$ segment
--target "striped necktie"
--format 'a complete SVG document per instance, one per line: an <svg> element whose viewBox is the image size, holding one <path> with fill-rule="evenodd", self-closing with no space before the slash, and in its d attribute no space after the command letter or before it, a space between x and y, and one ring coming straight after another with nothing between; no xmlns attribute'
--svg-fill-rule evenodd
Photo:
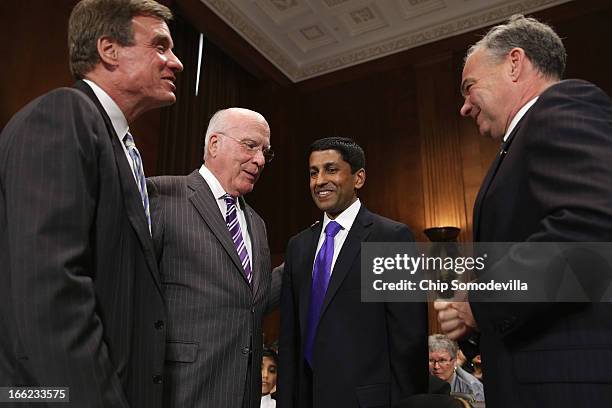
<svg viewBox="0 0 612 408"><path fill-rule="evenodd" d="M141 197L149 229L151 233L151 222L148 196L146 186L146 182L140 154L134 142L133 136L129 132L124 136L123 141L132 160L133 164L133 171Z"/></svg>
<svg viewBox="0 0 612 408"><path fill-rule="evenodd" d="M237 214L236 198L229 195L228 193L223 196L227 205L226 218L226 223L240 259L245 275L250 284L252 280L252 272L250 258L242 234Z"/></svg>

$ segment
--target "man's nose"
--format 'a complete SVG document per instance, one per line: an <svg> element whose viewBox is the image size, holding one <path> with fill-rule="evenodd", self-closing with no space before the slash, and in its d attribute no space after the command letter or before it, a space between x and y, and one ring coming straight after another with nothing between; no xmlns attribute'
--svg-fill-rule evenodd
<svg viewBox="0 0 612 408"><path fill-rule="evenodd" d="M470 116L471 110L472 110L472 106L468 99L468 97L464 97L464 102L461 108L460 109L460 114L465 117Z"/></svg>
<svg viewBox="0 0 612 408"><path fill-rule="evenodd" d="M183 71L183 65L177 56L170 50L170 57L168 62L171 69L176 72L180 72Z"/></svg>
<svg viewBox="0 0 612 408"><path fill-rule="evenodd" d="M316 178L315 181L316 186L321 186L327 184L327 178L323 172L319 172L321 173L318 173Z"/></svg>
<svg viewBox="0 0 612 408"><path fill-rule="evenodd" d="M265 165L266 161L262 150L260 149L259 148L253 157L253 161L259 168L263 168Z"/></svg>

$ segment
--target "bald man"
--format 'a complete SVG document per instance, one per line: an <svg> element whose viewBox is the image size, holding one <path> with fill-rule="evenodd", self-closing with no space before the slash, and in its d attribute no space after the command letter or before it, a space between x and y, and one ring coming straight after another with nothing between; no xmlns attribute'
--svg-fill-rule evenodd
<svg viewBox="0 0 612 408"><path fill-rule="evenodd" d="M280 284L273 286L266 230L263 220L245 201L243 196L252 191L265 165L274 156L270 147L270 130L265 118L256 112L238 107L218 111L211 119L205 136L204 165L187 176L168 176L152 178L148 183L152 216L152 228L169 315L164 402L166 407L181 407L252 408L259 407L261 398L262 320L265 312L278 303Z"/></svg>

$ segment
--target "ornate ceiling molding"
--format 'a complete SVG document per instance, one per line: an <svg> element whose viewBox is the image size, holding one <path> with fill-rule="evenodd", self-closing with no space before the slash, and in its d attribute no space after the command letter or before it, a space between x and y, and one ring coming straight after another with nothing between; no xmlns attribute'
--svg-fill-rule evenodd
<svg viewBox="0 0 612 408"><path fill-rule="evenodd" d="M464 15L420 29L358 46L348 51L325 56L314 62L301 63L275 44L269 33L262 31L232 0L200 0L204 3L254 47L289 78L294 82L298 82L375 59L403 51L429 43L498 23L513 14L520 13L527 14L567 2L572 0L521 0L509 1L502 5L496 5L470 15ZM293 1L287 4L292 6L297 2Z"/></svg>

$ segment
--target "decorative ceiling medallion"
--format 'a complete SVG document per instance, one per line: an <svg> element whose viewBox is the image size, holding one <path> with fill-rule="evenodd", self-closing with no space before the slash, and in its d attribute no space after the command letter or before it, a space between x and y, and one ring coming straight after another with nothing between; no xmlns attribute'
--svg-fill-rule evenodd
<svg viewBox="0 0 612 408"><path fill-rule="evenodd" d="M345 25L350 35L354 36L379 29L387 26L387 23L378 9L375 4L370 4L368 6L349 11L341 15L340 19Z"/></svg>
<svg viewBox="0 0 612 408"><path fill-rule="evenodd" d="M317 24L308 26L292 31L288 33L289 38L305 53L311 50L330 44L336 43L337 41L324 26Z"/></svg>
<svg viewBox="0 0 612 408"><path fill-rule="evenodd" d="M281 24L285 21L291 18L313 12L307 4L306 4L304 0L255 0L255 2L265 14L277 24Z"/></svg>
<svg viewBox="0 0 612 408"><path fill-rule="evenodd" d="M411 19L420 16L445 8L447 6L443 0L399 0L398 2L401 9L403 18L406 19Z"/></svg>
<svg viewBox="0 0 612 408"><path fill-rule="evenodd" d="M344 4L350 1L351 0L323 0L323 1L327 6L328 7L332 8L342 4Z"/></svg>

